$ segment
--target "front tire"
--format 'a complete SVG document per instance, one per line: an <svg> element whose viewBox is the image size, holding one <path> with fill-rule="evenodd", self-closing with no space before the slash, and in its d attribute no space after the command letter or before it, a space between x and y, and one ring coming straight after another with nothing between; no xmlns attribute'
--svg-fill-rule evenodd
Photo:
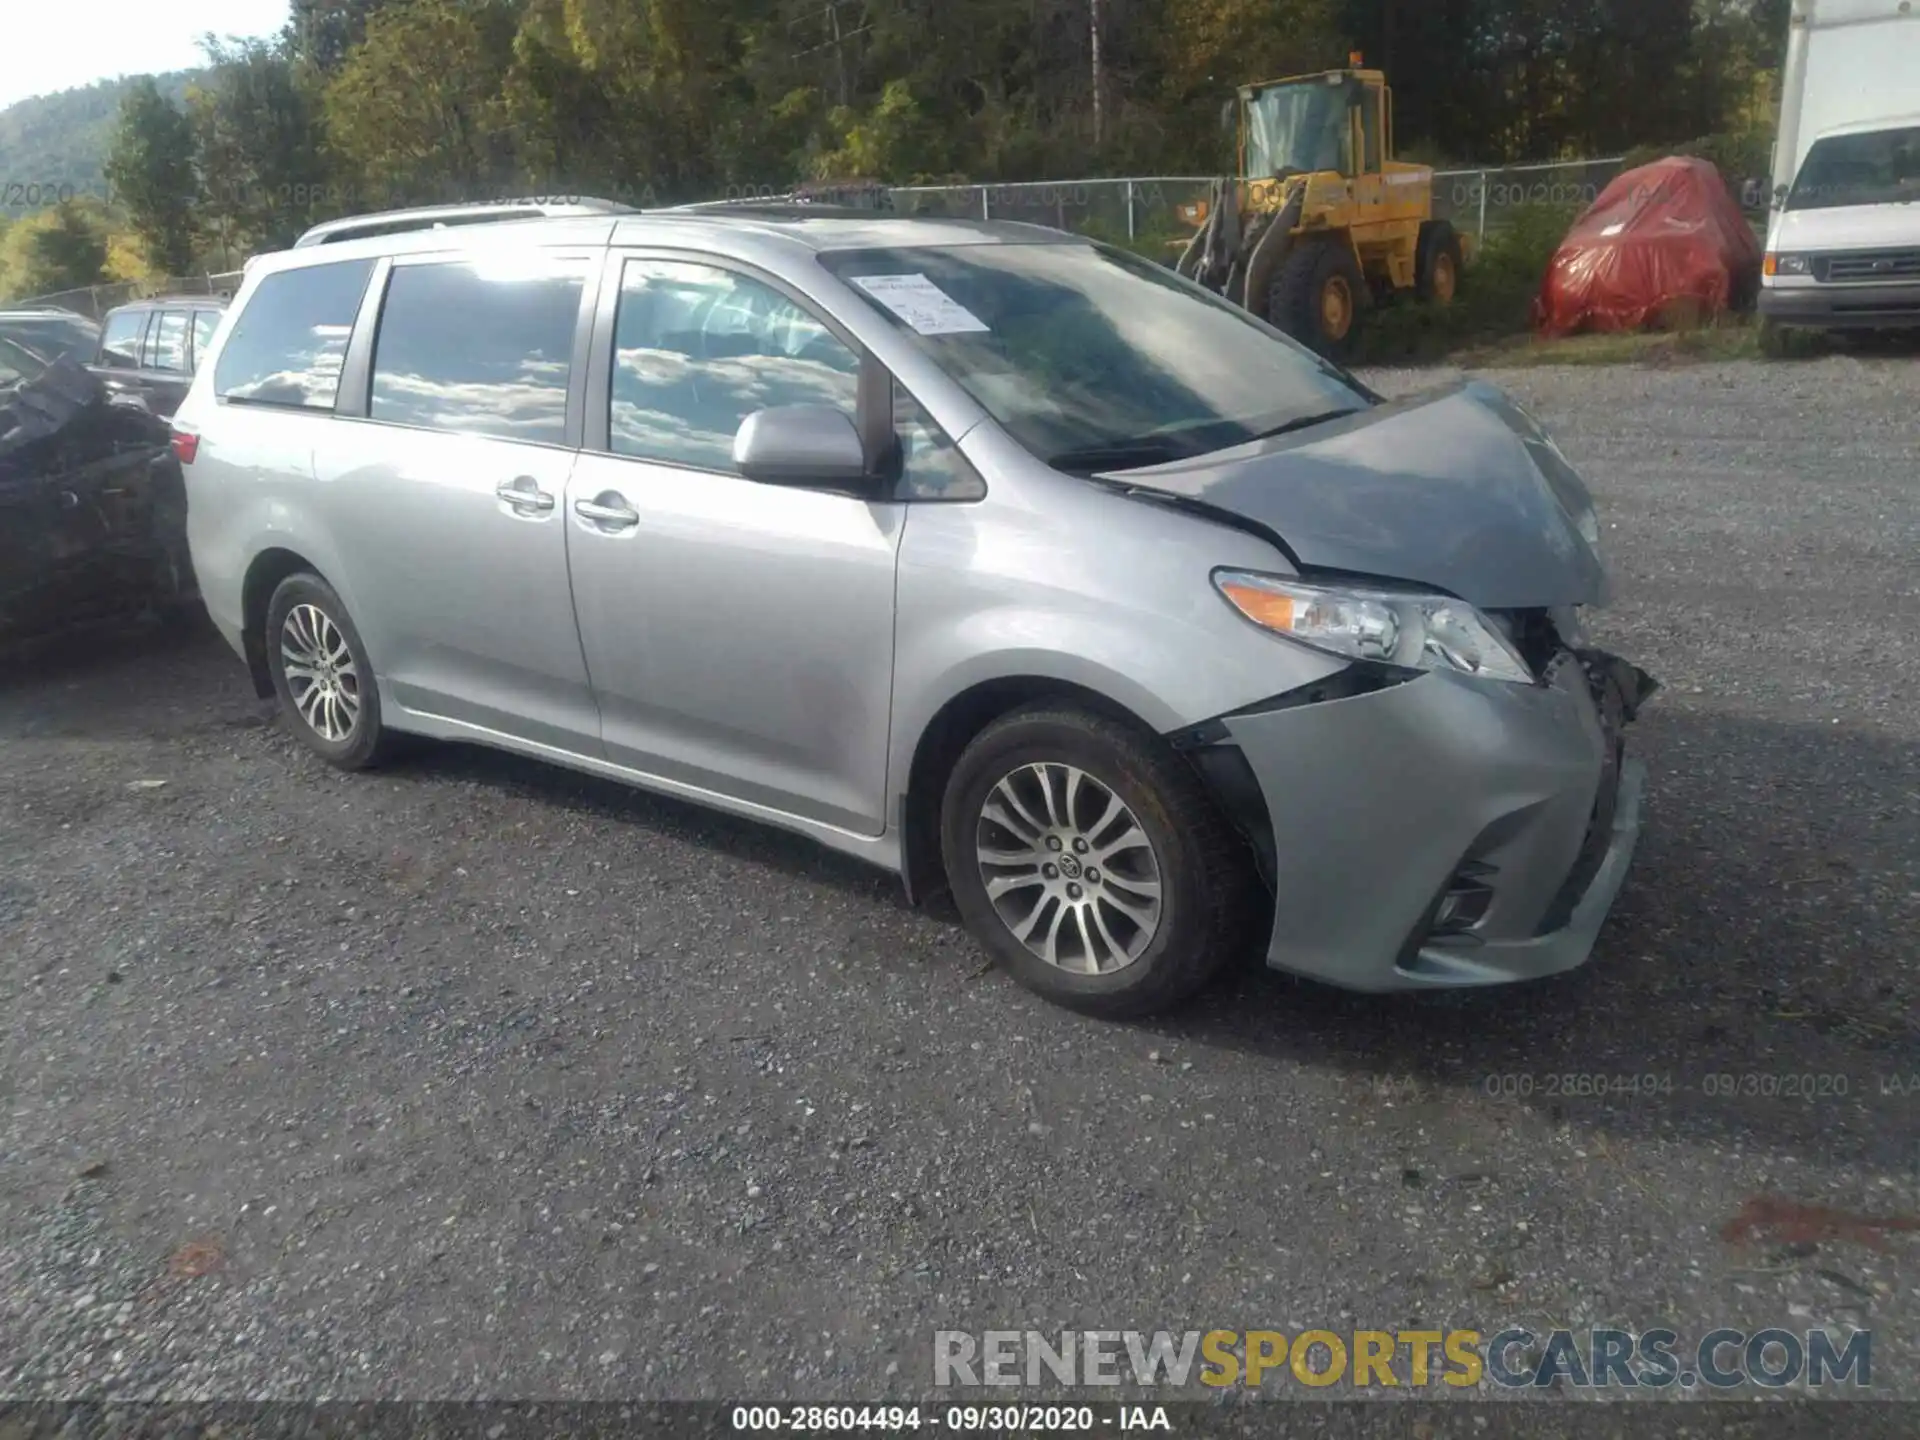
<svg viewBox="0 0 1920 1440"><path fill-rule="evenodd" d="M1338 359L1349 353L1359 330L1361 309L1370 292L1350 245L1337 236L1296 245L1268 290L1268 321L1323 356Z"/></svg>
<svg viewBox="0 0 1920 1440"><path fill-rule="evenodd" d="M1024 987L1068 1008L1110 1018L1137 1017L1165 1010L1196 993L1239 948L1254 910L1250 854L1188 766L1156 737L1112 718L1081 709L1049 706L1016 711L990 724L964 751L949 778L941 814L944 863L957 906L975 937Z"/></svg>
<svg viewBox="0 0 1920 1440"><path fill-rule="evenodd" d="M264 641L274 689L290 728L305 745L335 767L350 771L369 768L391 753L394 738L382 723L377 683L366 649L340 597L323 579L312 573L297 573L280 582L267 607Z"/></svg>

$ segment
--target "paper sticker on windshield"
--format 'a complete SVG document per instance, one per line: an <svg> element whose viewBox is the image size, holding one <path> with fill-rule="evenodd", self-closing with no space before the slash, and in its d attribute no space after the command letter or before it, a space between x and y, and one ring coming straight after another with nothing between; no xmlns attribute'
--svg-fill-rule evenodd
<svg viewBox="0 0 1920 1440"><path fill-rule="evenodd" d="M917 332L924 335L989 332L989 327L921 274L903 274L853 277L853 281Z"/></svg>

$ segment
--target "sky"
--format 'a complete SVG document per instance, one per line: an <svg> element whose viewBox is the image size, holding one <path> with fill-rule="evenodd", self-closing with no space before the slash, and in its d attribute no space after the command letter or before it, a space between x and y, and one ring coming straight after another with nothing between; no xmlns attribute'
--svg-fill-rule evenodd
<svg viewBox="0 0 1920 1440"><path fill-rule="evenodd" d="M5 63L0 65L0 109L31 95L50 93L126 74L157 73L194 67L204 63L198 43L203 34L263 36L279 30L288 13L287 0L3 0L7 9Z"/></svg>

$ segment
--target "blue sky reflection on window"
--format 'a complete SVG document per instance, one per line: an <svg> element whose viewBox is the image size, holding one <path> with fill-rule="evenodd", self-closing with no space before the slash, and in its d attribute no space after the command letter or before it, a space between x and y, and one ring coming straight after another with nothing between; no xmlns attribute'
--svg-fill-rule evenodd
<svg viewBox="0 0 1920 1440"><path fill-rule="evenodd" d="M771 287L719 268L689 263L634 260L625 265L617 326L610 424L612 449L618 453L731 472L733 438L746 417L762 408L822 403L855 414L858 358L814 317Z"/></svg>
<svg viewBox="0 0 1920 1440"><path fill-rule="evenodd" d="M563 443L572 350L584 277L579 263L559 262L535 271L496 274L464 262L397 266L390 277L374 353L370 413L373 419L469 434L541 443Z"/></svg>

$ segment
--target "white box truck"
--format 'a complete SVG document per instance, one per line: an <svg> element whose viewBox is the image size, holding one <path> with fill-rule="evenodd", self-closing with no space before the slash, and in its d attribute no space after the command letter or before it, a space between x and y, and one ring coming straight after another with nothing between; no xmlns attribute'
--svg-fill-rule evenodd
<svg viewBox="0 0 1920 1440"><path fill-rule="evenodd" d="M1773 163L1773 196L1759 307L1765 326L1827 329L1920 326L1920 0L1792 0L1788 46L1782 74L1780 116Z"/></svg>

